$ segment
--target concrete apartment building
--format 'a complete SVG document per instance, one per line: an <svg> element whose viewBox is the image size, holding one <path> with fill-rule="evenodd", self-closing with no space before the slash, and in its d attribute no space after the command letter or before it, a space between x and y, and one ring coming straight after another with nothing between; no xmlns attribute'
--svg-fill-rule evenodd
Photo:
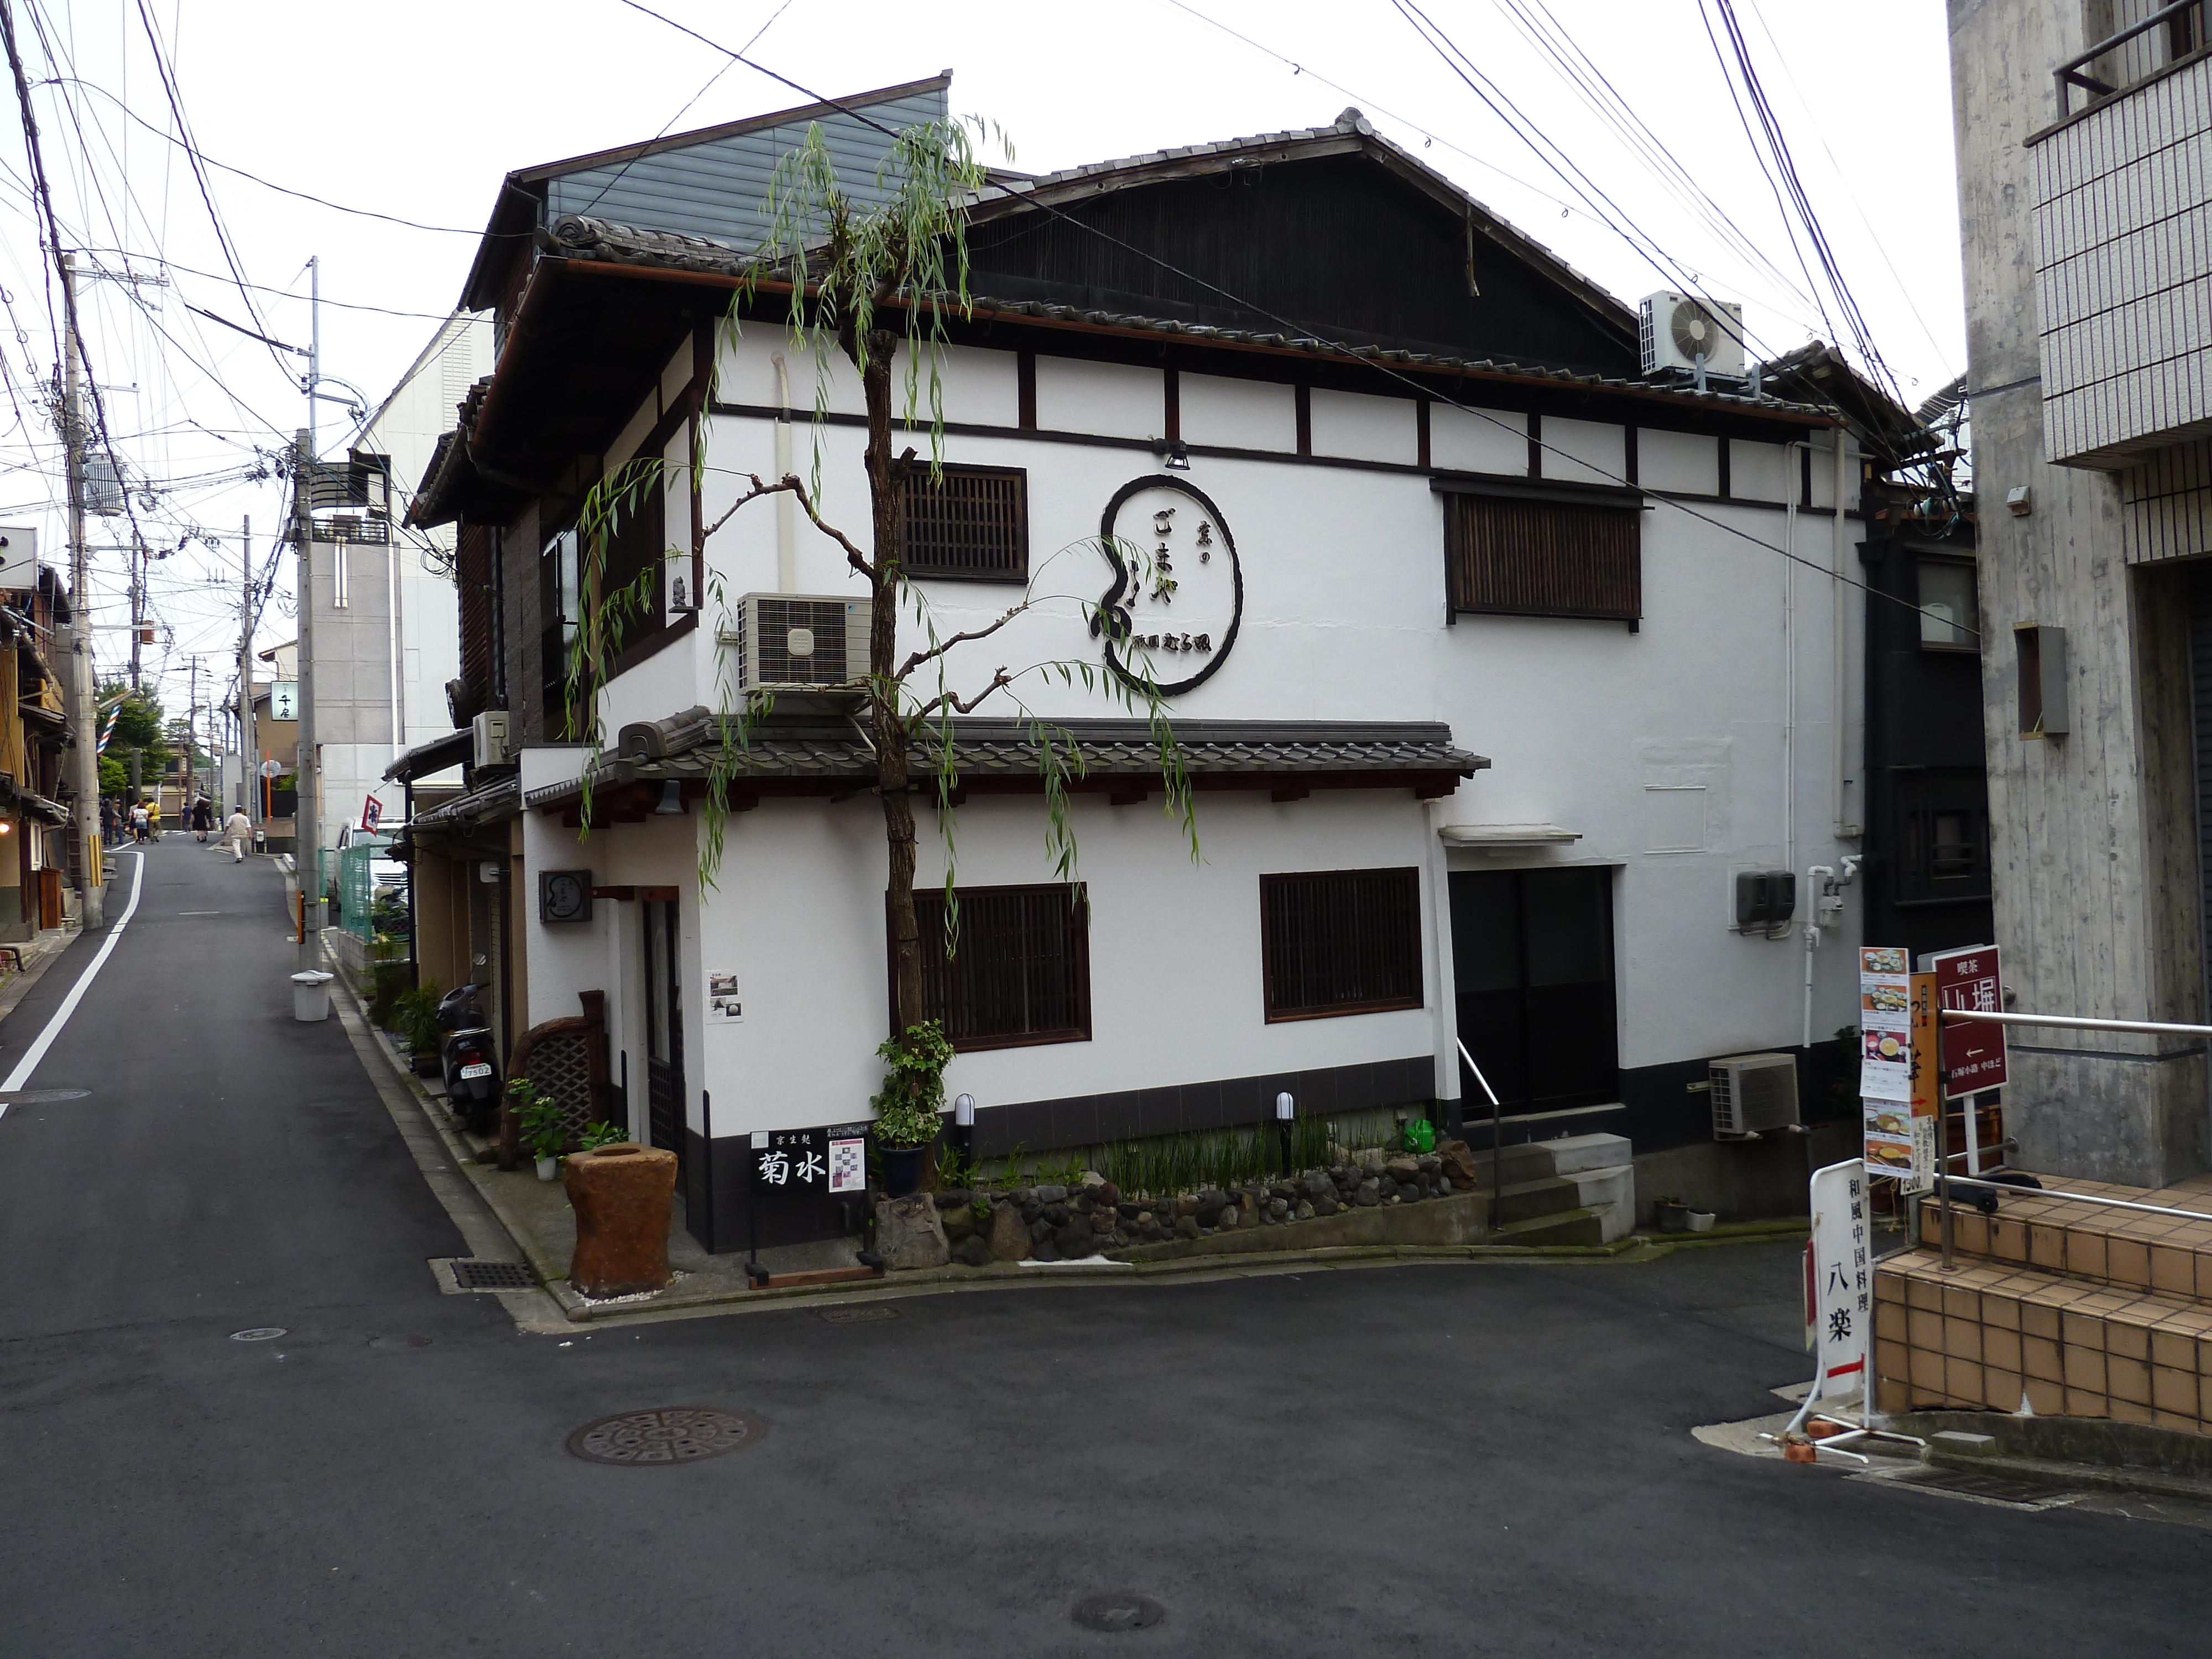
<svg viewBox="0 0 2212 1659"><path fill-rule="evenodd" d="M2212 59L2204 6L2142 0L1949 0L1980 538L1980 603L1996 932L2018 1010L2185 1024L2205 1020L2212 733L2212 264L2205 247L2212 202ZM2011 1123L2028 1167L2154 1187L2208 1163L2208 1073L2203 1044L2185 1037L2026 1030L2014 1046Z"/></svg>

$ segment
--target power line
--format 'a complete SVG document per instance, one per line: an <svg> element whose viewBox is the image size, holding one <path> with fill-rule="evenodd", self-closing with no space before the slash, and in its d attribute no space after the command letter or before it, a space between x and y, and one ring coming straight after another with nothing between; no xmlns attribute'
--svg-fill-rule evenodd
<svg viewBox="0 0 2212 1659"><path fill-rule="evenodd" d="M1519 437L1527 433L1487 410L1461 403L1347 343L1323 337L1212 282L1042 201L1031 204L1048 214L1115 246L1169 273L1220 295L1241 309L1270 319L1283 328L1301 331L1322 346L1349 356L1416 392L1484 420ZM866 112L814 90L732 51L635 0L620 0L621 3L665 24L818 103L824 104L896 140L898 134ZM1909 611L1925 615L1936 614L1771 543L1662 494L1656 497L1680 512L1710 526ZM1531 441L1539 448L1570 459L1617 484L1634 488L1627 481L1539 437ZM1840 497L1832 509L1840 515L1845 509ZM1839 428L1835 437L1839 447L1844 434Z"/></svg>

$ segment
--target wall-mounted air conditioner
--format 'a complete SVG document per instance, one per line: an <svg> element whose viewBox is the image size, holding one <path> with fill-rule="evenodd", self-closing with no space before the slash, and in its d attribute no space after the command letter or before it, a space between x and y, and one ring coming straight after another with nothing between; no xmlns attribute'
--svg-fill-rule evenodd
<svg viewBox="0 0 2212 1659"><path fill-rule="evenodd" d="M1698 373L1701 356L1704 374L1741 380L1746 374L1745 338L1741 303L1705 300L1674 292L1662 292L1644 297L1639 307L1642 370L1645 375L1674 372Z"/></svg>
<svg viewBox="0 0 2212 1659"><path fill-rule="evenodd" d="M739 599L732 624L721 629L719 641L734 653L734 685L739 693L799 689L826 690L855 684L866 678L872 608L871 599L755 592Z"/></svg>
<svg viewBox="0 0 2212 1659"><path fill-rule="evenodd" d="M509 715L506 710L488 710L477 714L471 722L472 741L471 764L478 768L504 764L508 759Z"/></svg>
<svg viewBox="0 0 2212 1659"><path fill-rule="evenodd" d="M1753 1134L1796 1125L1799 1121L1796 1063L1793 1055L1778 1053L1759 1053L1723 1057L1708 1062L1716 1138Z"/></svg>

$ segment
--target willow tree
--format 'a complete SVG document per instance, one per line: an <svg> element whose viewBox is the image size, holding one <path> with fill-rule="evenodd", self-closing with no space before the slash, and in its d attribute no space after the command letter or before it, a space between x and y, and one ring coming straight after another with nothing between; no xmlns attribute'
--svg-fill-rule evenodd
<svg viewBox="0 0 2212 1659"><path fill-rule="evenodd" d="M1066 728L1033 714L1024 693L1028 684L1048 681L1104 696L1146 717L1164 786L1165 808L1198 857L1194 810L1184 762L1152 678L1115 674L1091 659L1057 658L996 669L964 688L954 681L951 653L985 641L1048 599L1074 599L1092 634L1127 641L1127 617L1081 596L1041 592L1036 571L1019 599L988 622L945 633L902 567L901 477L917 453L900 435L926 441L930 483L941 482L944 418L940 368L949 319L971 313L965 210L986 181L966 123L936 120L898 132L875 175L875 201L863 204L842 184L818 125L778 163L763 207L769 227L761 252L732 297L724 331L733 340L772 294L788 293L784 326L816 368L814 454L808 478L739 473L745 488L703 533L710 538L751 501L786 493L866 584L872 601L867 672L860 688L886 841L894 1006L888 1054L896 1070L943 1039L926 1021L915 883L918 859L915 795L933 784L945 846L946 951L957 948L953 800L959 784L955 721L995 697L1021 721L1037 757L1047 845L1062 881L1077 878L1069 789L1088 769L1079 740ZM819 489L832 362L841 357L858 374L866 408L865 470L872 512L865 537L849 533L823 516ZM757 692L733 704L726 683L708 784L701 874L710 884L720 858L730 789L745 772L747 748L771 703ZM617 655L626 617L641 609L651 571L635 591L602 596L571 657L571 678L588 700L601 666ZM620 520L657 477L659 463L647 460L609 479L586 504L585 518L595 573ZM1120 540L1111 552L1142 580L1158 581L1151 550ZM920 642L902 656L897 636L902 616L913 618ZM703 438L694 447L695 480L706 471ZM710 574L708 598L720 608L720 582Z"/></svg>

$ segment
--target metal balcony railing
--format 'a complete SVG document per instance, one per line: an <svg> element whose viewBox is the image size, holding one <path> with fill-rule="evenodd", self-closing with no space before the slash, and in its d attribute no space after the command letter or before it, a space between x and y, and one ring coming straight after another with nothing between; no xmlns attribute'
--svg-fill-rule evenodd
<svg viewBox="0 0 2212 1659"><path fill-rule="evenodd" d="M2059 115L2063 118L2075 112L2070 106L2070 89L2079 88L2094 98L2108 96L2137 82L2153 70L2205 46L2204 0L2175 0L2103 40L2057 67L2055 73ZM2087 67L2162 26L2168 26L2168 50L2162 62L2148 64L2118 85L2088 73Z"/></svg>

